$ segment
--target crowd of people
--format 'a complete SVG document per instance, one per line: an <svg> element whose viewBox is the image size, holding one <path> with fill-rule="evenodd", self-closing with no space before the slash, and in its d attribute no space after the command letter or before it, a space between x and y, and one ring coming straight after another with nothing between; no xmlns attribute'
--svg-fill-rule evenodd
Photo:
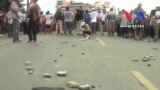
<svg viewBox="0 0 160 90"><path fill-rule="evenodd" d="M142 5L143 4L139 3L137 8L129 12L124 9L123 8L121 12L120 10L117 16L116 13L112 7L108 13L104 7L104 9L96 8L92 8L92 10L83 10L81 6L80 8L75 10L71 8L67 7L66 7L65 11L63 8L58 8L56 13L54 17L56 21L56 30L57 34L67 34L67 30L69 35L72 35L72 32L76 31L76 34L82 34L85 36L84 34L87 30L88 34L86 35L96 36L98 31L102 37L106 31L108 34L108 36L112 36L117 35L118 37L129 38L134 38L134 40L142 40L147 37L152 37L153 41L156 42L159 36L159 32L160 30L159 26L160 16L159 11L160 13L160 7L156 7L156 10L153 10L150 15L147 15L145 11L143 10ZM57 32L60 31L60 33Z"/></svg>
<svg viewBox="0 0 160 90"><path fill-rule="evenodd" d="M126 38L132 38L137 41L138 40L142 40L147 37L151 37L153 39L148 42L154 41L153 42L157 41L160 35L160 7L156 7L156 9L152 11L150 15L147 15L143 9L141 3L139 3L137 7L129 12L124 9L117 14L116 13L112 7L108 13L104 7L103 9L97 8L93 8L90 10L83 10L83 7L79 7L78 9L74 9L71 7L59 7L54 15L53 15L48 12L44 15L39 6L37 3L38 0L31 0L31 3L29 8L25 15L24 15L22 19L21 9L18 5L17 2L20 0L12 0L11 7L9 12L5 13L0 12L0 32L3 34L8 34L8 37L12 37L13 38L13 42L20 42L18 33L20 29L20 27L23 27L24 34L28 34L29 40L28 38L28 42L33 42L37 43L37 34L38 32L47 33L52 33L54 32L54 30L57 35L69 35L71 36L75 34L80 35L82 35L88 39L93 37L93 38L100 34L100 35L104 36L107 32L108 36L112 37L116 35L119 37Z"/></svg>

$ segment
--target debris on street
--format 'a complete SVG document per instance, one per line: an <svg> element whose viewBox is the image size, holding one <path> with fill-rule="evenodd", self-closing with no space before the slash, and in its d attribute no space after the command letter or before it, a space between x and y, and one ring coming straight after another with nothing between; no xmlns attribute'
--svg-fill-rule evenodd
<svg viewBox="0 0 160 90"><path fill-rule="evenodd" d="M32 62L31 61L27 61L26 60L25 65L31 65Z"/></svg>
<svg viewBox="0 0 160 90"><path fill-rule="evenodd" d="M58 71L57 74L57 76L67 76L67 71Z"/></svg>
<svg viewBox="0 0 160 90"><path fill-rule="evenodd" d="M34 70L34 68L32 67L27 67L26 70L31 71L29 70Z"/></svg>
<svg viewBox="0 0 160 90"><path fill-rule="evenodd" d="M66 83L66 86L70 88L79 88L80 86L80 84L78 82L74 81L70 81Z"/></svg>
<svg viewBox="0 0 160 90"><path fill-rule="evenodd" d="M78 88L81 90L91 90L91 88L89 84L85 84L87 85L83 85Z"/></svg>
<svg viewBox="0 0 160 90"><path fill-rule="evenodd" d="M49 73L45 73L44 75L43 73L43 77L46 78L51 78L51 75Z"/></svg>

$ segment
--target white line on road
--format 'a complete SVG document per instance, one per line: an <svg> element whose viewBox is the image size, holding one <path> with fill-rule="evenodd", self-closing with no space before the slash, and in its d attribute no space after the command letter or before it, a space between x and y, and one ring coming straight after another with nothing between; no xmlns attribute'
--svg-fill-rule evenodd
<svg viewBox="0 0 160 90"><path fill-rule="evenodd" d="M106 44L100 39L99 38L95 38L95 40L99 42L102 46L106 46Z"/></svg>
<svg viewBox="0 0 160 90"><path fill-rule="evenodd" d="M139 72L137 71L131 71L131 73L135 76L137 80L145 86L146 89L147 87L147 90L160 90L152 83L144 76Z"/></svg>

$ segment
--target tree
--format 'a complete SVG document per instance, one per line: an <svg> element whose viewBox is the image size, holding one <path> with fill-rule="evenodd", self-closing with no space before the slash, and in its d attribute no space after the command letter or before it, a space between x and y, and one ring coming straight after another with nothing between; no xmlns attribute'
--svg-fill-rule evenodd
<svg viewBox="0 0 160 90"><path fill-rule="evenodd" d="M9 1L11 0L0 0L1 4L0 2L0 11L8 11L10 7L11 2Z"/></svg>
<svg viewBox="0 0 160 90"><path fill-rule="evenodd" d="M0 0L1 4L0 2L0 11L6 11L4 12L9 11L11 3L12 0ZM23 7L25 5L20 3L24 0L22 0L18 3L19 7Z"/></svg>

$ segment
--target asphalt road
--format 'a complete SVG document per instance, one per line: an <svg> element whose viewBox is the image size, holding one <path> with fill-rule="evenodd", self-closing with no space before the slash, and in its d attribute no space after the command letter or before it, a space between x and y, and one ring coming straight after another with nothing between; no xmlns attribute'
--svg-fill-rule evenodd
<svg viewBox="0 0 160 90"><path fill-rule="evenodd" d="M12 39L2 38L0 40L0 90L31 90L32 87L37 87L41 86L50 87L64 87L68 90L75 90L77 89L72 89L65 87L65 83L69 81L77 81L82 85L87 84L94 85L96 88L93 90L147 90L133 75L130 71L137 71L144 75L146 78L158 88L160 88L160 70L159 72L160 64L160 40L156 43L148 43L147 39L143 41L135 41L131 39L124 39L116 37L98 36L98 37L105 45L93 39L88 40L84 41L81 41L82 37L74 35L75 36L58 36L53 34L51 35L39 35L38 38L39 46L32 43L27 43L27 36L21 35L22 42L18 43L12 43ZM33 75L29 75L26 69L25 61L29 61L28 60L32 62L31 66L35 68ZM61 70L68 71L68 75L65 77L57 77L56 72ZM142 59L144 56L152 54L155 60L151 60L148 62L143 62ZM43 78L42 74L45 73L50 73L52 77L51 79ZM131 61L133 58L137 58L140 60L137 62ZM148 67L148 65L149 64L152 66ZM58 62L54 62L55 59Z"/></svg>

